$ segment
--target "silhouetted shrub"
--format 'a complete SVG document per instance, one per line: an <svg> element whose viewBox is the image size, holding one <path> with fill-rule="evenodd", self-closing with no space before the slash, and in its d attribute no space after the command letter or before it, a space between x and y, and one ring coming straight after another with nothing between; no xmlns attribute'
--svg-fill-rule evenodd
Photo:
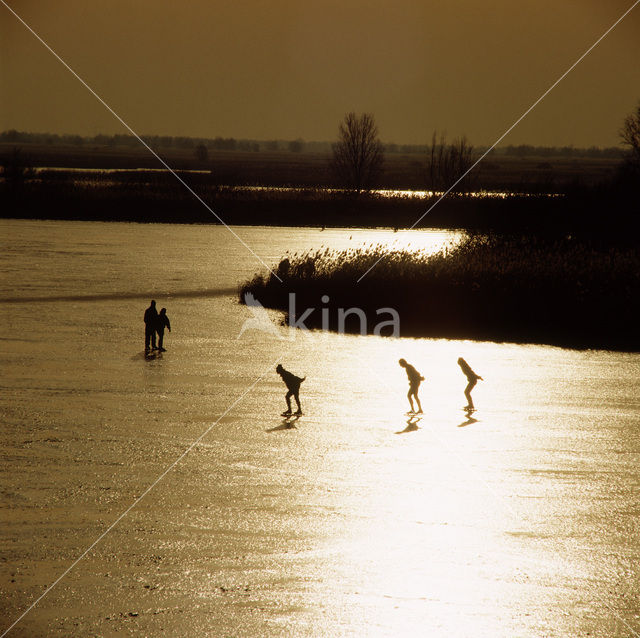
<svg viewBox="0 0 640 638"><path fill-rule="evenodd" d="M340 251L324 250L286 257L276 269L282 284L272 275L259 275L242 286L239 297L250 291L263 305L288 312L290 292L295 293L298 317L307 308L320 308L323 294L329 297L330 316L336 316L338 308L358 307L365 311L371 325L375 325L376 310L385 307L395 308L401 316L401 336L425 336L542 343L572 346L640 350L640 341L636 327L640 296L640 256L634 247L602 248L574 238L550 239L517 236L469 235L460 243L431 256L423 251L389 250L380 244L366 249ZM358 283L359 278L373 266L372 270Z"/></svg>

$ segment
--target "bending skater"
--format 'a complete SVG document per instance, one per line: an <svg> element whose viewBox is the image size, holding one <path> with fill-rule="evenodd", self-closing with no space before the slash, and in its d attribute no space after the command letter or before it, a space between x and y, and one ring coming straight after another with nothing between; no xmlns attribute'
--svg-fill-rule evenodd
<svg viewBox="0 0 640 638"><path fill-rule="evenodd" d="M465 397L467 398L468 404L465 409L469 409L471 410L475 409L471 395L471 391L475 386L478 380L483 380L481 376L477 375L470 367L466 361L461 357L456 361L467 378L468 384L464 391Z"/></svg>
<svg viewBox="0 0 640 638"><path fill-rule="evenodd" d="M281 416L289 416L292 414L291 407L291 397L293 396L296 402L297 406L296 416L302 415L301 405L299 398L299 392L301 383L307 378L305 377L301 378L284 369L282 365L278 365L275 370L281 377L287 387L288 391L285 397L287 405L287 410Z"/></svg>
<svg viewBox="0 0 640 638"><path fill-rule="evenodd" d="M403 359L399 359L399 365L405 369L409 380L409 390L407 396L411 408L411 412L416 412L414 408L413 398L415 398L418 408L417 414L421 414L423 413L418 394L419 387L424 378L413 366L409 364Z"/></svg>
<svg viewBox="0 0 640 638"><path fill-rule="evenodd" d="M164 331L165 327L171 332L171 327L169 319L166 313L166 308L162 308L158 316L157 321L157 325L156 329L158 337L158 351L165 352L166 350L163 346Z"/></svg>
<svg viewBox="0 0 640 638"><path fill-rule="evenodd" d="M144 314L145 332L145 352L149 352L150 346L154 351L156 348L156 330L158 318L158 313L156 309L156 304L155 300L151 300L150 305L146 310Z"/></svg>

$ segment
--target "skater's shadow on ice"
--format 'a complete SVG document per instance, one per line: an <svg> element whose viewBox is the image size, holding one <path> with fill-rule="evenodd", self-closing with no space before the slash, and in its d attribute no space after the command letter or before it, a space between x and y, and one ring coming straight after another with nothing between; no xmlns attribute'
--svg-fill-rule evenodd
<svg viewBox="0 0 640 638"><path fill-rule="evenodd" d="M162 359L162 353L159 351L150 351L144 351L136 354L131 357L131 361L143 359L148 361L151 360L157 360Z"/></svg>
<svg viewBox="0 0 640 638"><path fill-rule="evenodd" d="M418 424L422 417L420 416L412 416L407 420L407 424L404 430L396 432L396 434L401 434L416 431L419 429L417 424Z"/></svg>
<svg viewBox="0 0 640 638"><path fill-rule="evenodd" d="M467 409L465 410L467 418L467 419L458 425L457 427L464 427L478 422L478 419L474 418L472 415L474 411L473 409Z"/></svg>
<svg viewBox="0 0 640 638"><path fill-rule="evenodd" d="M272 428L267 429L266 432L271 433L269 432L274 432L293 429L297 429L295 423L300 417L296 415L292 415L284 418L281 424Z"/></svg>

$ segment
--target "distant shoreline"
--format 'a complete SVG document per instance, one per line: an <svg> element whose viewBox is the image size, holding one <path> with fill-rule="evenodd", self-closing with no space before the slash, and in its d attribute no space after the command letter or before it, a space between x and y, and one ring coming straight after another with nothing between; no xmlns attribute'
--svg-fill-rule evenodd
<svg viewBox="0 0 640 638"><path fill-rule="evenodd" d="M0 179L0 217L9 218L166 223L326 227L345 227L434 228L505 232L602 233L601 213L604 205L608 208L608 223L605 229L628 236L629 223L639 223L629 212L624 191L611 188L584 188L564 193L504 191L501 198L495 192L477 193L450 193L443 197L437 194L415 197L392 188L357 193L323 186L310 187L294 186L220 185L206 172L181 173L181 177L193 193L166 171L42 169L26 169L14 179Z"/></svg>
<svg viewBox="0 0 640 638"><path fill-rule="evenodd" d="M524 154L507 154L504 149L496 149L474 168L470 181L471 190L503 191L535 193L544 192L566 192L577 185L593 185L610 181L623 160L622 150L616 155L594 155L587 149L549 149L529 147ZM289 152L280 150L253 152L242 150L208 150L206 158L198 158L194 148L160 148L156 150L174 171L197 171L205 173L207 185L252 185L314 188L335 186L334 179L329 169L330 152ZM164 168L159 161L136 141L133 146L77 145L58 145L5 141L0 143L0 166L11 166L17 148L24 166L93 171L112 170L151 172ZM377 186L381 188L422 190L430 188L427 166L427 152L417 150L402 152L387 152Z"/></svg>
<svg viewBox="0 0 640 638"><path fill-rule="evenodd" d="M425 215L438 198L422 199L377 196L371 192L354 193L332 190L327 153L273 151L209 150L206 160L195 156L193 148L166 148L162 154L167 163L180 173L180 178L214 211L214 215L170 173L158 169L158 162L143 148L117 146L65 145L0 142L0 164L5 168L0 180L0 216L9 218L176 223L318 227L361 227L466 229L476 231L570 234L578 233L620 242L640 233L640 222L631 210L638 204L637 191L616 181L622 158L572 155L524 156L493 152L473 171L470 190L511 193L507 200L450 193ZM387 153L378 188L392 190L429 190L425 153L415 152Z"/></svg>
<svg viewBox="0 0 640 638"><path fill-rule="evenodd" d="M615 242L628 242L640 234L640 221L625 198L616 192L586 191L553 198L546 196L511 196L505 199L449 195L437 203L437 198L424 199L392 198L363 193L356 197L347 193L330 194L318 189L303 189L293 193L276 190L256 191L230 187L212 187L201 195L215 214L177 184L167 188L163 185L140 188L126 184L100 189L55 182L25 183L11 190L6 183L0 184L0 214L1 218L154 223L247 225L262 226L329 227L439 228L487 232L552 234L557 235L577 234ZM436 206L425 215L436 201Z"/></svg>

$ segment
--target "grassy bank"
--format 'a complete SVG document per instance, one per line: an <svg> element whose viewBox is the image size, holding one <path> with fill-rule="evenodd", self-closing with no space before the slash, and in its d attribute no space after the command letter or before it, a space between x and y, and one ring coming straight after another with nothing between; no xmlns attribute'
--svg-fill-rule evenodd
<svg viewBox="0 0 640 638"><path fill-rule="evenodd" d="M1 216L19 218L180 223L219 223L218 219L170 175L137 173L95 176L84 179L52 172L17 184L0 183ZM223 186L213 183L208 176L184 173L180 175L226 224L317 226L386 226L409 227L422 215L435 200L384 196L371 192L358 194L317 188L284 189L280 188L264 189L239 186ZM559 217L555 212L563 202L544 196L513 196L506 200L474 198L450 195L442 201L421 225L453 228L511 224L517 218L510 211L519 210L518 223L536 220L537 224Z"/></svg>
<svg viewBox="0 0 640 638"><path fill-rule="evenodd" d="M130 171L126 173L89 175L49 172L14 183L0 181L0 216L9 218L51 219L175 223L224 223L234 225L346 226L409 228L423 217L417 227L457 228L479 231L526 232L604 236L615 242L635 237L640 230L640 216L633 214L635 206L618 188L582 189L555 197L540 195L512 195L506 198L448 195L427 216L422 217L436 200L384 196L371 192L358 195L317 188L282 189L255 189L237 186L220 186L207 174L184 173L180 175L219 217L214 216L173 177L167 174Z"/></svg>
<svg viewBox="0 0 640 638"><path fill-rule="evenodd" d="M401 336L423 336L550 344L582 348L603 348L634 351L640 350L637 326L640 292L640 256L634 247L603 248L593 243L569 238L561 239L476 235L469 236L457 246L435 255L404 251L387 252L382 246L339 252L327 251L287 257L275 268L282 284L272 275L258 276L241 287L240 297L250 291L263 305L288 312L290 291L296 293L296 314L299 318L306 308L316 308L305 323L309 327L322 325L320 308L328 308L331 329L337 329L338 308L360 307L366 314L369 331L380 320L375 310L389 306L399 311ZM359 331L360 321L354 316L346 326L347 330ZM381 258L383 258L359 284L356 280ZM321 303L323 294L329 297L329 303Z"/></svg>

